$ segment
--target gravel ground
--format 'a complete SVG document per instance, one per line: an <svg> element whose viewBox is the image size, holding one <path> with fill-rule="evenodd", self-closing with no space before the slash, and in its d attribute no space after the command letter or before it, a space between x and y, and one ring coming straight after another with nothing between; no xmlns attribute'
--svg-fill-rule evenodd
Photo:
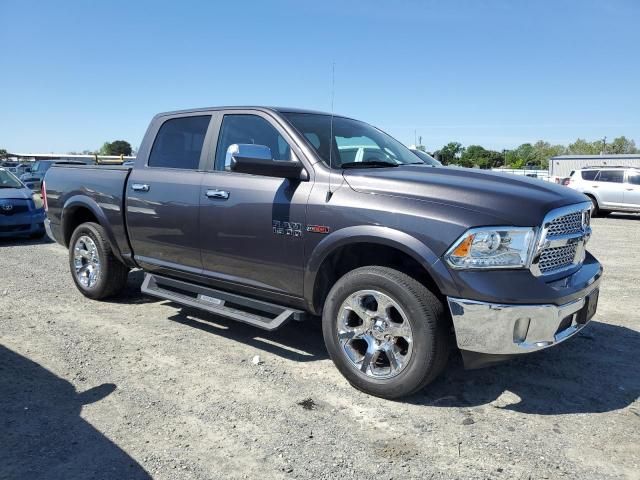
<svg viewBox="0 0 640 480"><path fill-rule="evenodd" d="M445 375L421 393L397 403L364 395L349 386L327 358L318 323L292 324L273 334L140 295L141 272L132 273L126 295L114 302L97 302L86 299L74 288L67 266L66 251L55 243L0 240L0 479L145 479L343 478L494 479L640 479L640 304L640 259L637 244L640 216L616 216L594 220L590 250L606 265L597 317L580 335L559 347L489 369L465 372L454 358Z"/></svg>

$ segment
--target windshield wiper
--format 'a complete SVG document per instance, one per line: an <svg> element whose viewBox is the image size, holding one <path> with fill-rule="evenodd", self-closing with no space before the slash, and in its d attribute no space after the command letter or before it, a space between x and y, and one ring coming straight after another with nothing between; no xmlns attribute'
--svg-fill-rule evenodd
<svg viewBox="0 0 640 480"><path fill-rule="evenodd" d="M396 167L399 165L394 163L382 161L372 160L373 161L351 162L343 163L340 167L344 169L355 168L371 168L392 167Z"/></svg>

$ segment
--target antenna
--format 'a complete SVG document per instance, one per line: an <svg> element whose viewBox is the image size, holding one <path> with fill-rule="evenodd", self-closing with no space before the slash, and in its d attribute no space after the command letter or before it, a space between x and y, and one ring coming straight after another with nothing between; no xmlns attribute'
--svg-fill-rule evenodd
<svg viewBox="0 0 640 480"><path fill-rule="evenodd" d="M328 190L326 196L326 203L330 200L333 194L331 188L332 166L333 137L333 131L334 109L335 85L335 61L332 64L331 89L331 106L330 127L329 150L329 164L330 172L329 170Z"/></svg>

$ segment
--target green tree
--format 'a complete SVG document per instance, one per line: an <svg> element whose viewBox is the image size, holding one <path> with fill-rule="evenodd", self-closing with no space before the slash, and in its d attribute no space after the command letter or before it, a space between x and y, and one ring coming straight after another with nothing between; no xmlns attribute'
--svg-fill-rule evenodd
<svg viewBox="0 0 640 480"><path fill-rule="evenodd" d="M624 136L616 137L611 143L606 144L605 153L614 154L627 154L640 153L640 151L637 149L634 140L628 139Z"/></svg>
<svg viewBox="0 0 640 480"><path fill-rule="evenodd" d="M486 169L498 167L504 164L504 158L503 153L486 149L479 145L471 145L465 149L460 158L460 164L465 167L473 167L477 166L483 169Z"/></svg>
<svg viewBox="0 0 640 480"><path fill-rule="evenodd" d="M465 150L461 143L457 142L451 142L444 146L440 149L434 152L434 155L443 165L456 164L464 151Z"/></svg>
<svg viewBox="0 0 640 480"><path fill-rule="evenodd" d="M0 149L0 159L4 159L8 158L8 153L6 149Z"/></svg>
<svg viewBox="0 0 640 480"><path fill-rule="evenodd" d="M131 145L127 141L121 140L117 140L112 142L105 142L100 149L99 154L102 155L124 155L128 156L131 155L132 149Z"/></svg>
<svg viewBox="0 0 640 480"><path fill-rule="evenodd" d="M595 155L600 154L603 148L603 142L599 141L589 142L584 139L578 138L575 142L569 145L567 149L567 153L575 155Z"/></svg>

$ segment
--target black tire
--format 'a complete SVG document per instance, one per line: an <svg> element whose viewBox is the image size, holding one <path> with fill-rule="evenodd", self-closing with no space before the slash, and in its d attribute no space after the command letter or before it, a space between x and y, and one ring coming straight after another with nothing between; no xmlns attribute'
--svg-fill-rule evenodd
<svg viewBox="0 0 640 480"><path fill-rule="evenodd" d="M81 293L89 298L97 300L108 298L117 294L123 289L127 282L129 269L117 259L113 253L105 232L102 226L96 223L90 222L79 225L73 233L69 245L69 261L72 277L76 286ZM89 237L95 244L97 256L100 265L100 269L94 284L89 286L85 285L80 281L76 272L74 260L74 249L79 239L84 236Z"/></svg>
<svg viewBox="0 0 640 480"><path fill-rule="evenodd" d="M390 268L378 266L368 266L356 269L348 273L338 280L329 293L325 302L322 319L324 340L330 356L337 368L354 387L366 393L383 398L392 399L409 395L421 389L434 380L443 371L449 357L450 338L447 318L443 304L436 296L423 285L406 274ZM338 316L342 305L349 296L361 290L375 290L388 296L405 312L412 331L412 352L404 368L394 377L382 379L366 374L350 361L338 339Z"/></svg>
<svg viewBox="0 0 640 480"><path fill-rule="evenodd" d="M612 211L601 210L595 197L588 195L588 196L592 203L591 216L592 218L599 217L604 217L608 216L611 212Z"/></svg>

